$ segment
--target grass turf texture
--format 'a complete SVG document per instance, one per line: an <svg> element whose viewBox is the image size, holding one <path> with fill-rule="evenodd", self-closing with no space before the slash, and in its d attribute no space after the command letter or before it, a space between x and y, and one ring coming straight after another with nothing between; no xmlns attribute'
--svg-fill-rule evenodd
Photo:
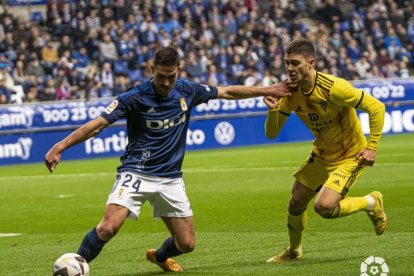
<svg viewBox="0 0 414 276"><path fill-rule="evenodd" d="M360 275L360 263L371 255L385 258L390 270L390 275L414 275L413 261L414 245L414 202L412 198L414 191L414 134L383 137L375 166L368 169L349 195L354 196L364 195L373 190L383 191L384 202L389 219L389 227L383 236L377 237L367 215L361 212L349 217L333 220L321 219L310 207L308 213L308 226L305 233L304 249L305 259L300 262L278 265L266 265L264 261L287 246L286 208L293 179L291 174L307 156L311 143L293 143L220 150L188 152L183 168L187 191L195 214L197 249L192 253L177 257L187 274L202 275L216 274L229 275ZM103 213L107 195L113 184L118 158L81 161L63 161L53 175L49 175L43 164L38 164L2 167L0 177L0 233L23 233L14 237L0 237L0 275L51 275L51 266L54 260L64 253L76 251L84 235L98 223ZM159 268L145 260L145 251L150 248L157 248L168 235L167 231L161 221L152 219L152 210L147 202L138 221L127 221L119 233L90 265L92 275L154 275L162 273Z"/></svg>

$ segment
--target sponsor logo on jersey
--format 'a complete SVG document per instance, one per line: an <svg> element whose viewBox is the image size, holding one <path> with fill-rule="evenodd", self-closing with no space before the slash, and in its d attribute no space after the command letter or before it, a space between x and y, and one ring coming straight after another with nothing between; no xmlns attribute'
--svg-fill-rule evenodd
<svg viewBox="0 0 414 276"><path fill-rule="evenodd" d="M110 114L111 113L115 110L118 105L118 100L113 100L115 101L111 101L113 102L108 106L107 107L104 111L106 114Z"/></svg>
<svg viewBox="0 0 414 276"><path fill-rule="evenodd" d="M334 182L333 180L333 183L339 186L340 184L339 180L335 180Z"/></svg>
<svg viewBox="0 0 414 276"><path fill-rule="evenodd" d="M221 122L215 127L214 132L215 139L222 145L228 145L232 143L235 137L235 130L233 126L229 123L227 122Z"/></svg>
<svg viewBox="0 0 414 276"><path fill-rule="evenodd" d="M186 114L184 113L182 115L171 119L157 120L146 120L146 126L151 129L156 130L166 129L174 127L183 123L186 121Z"/></svg>
<svg viewBox="0 0 414 276"><path fill-rule="evenodd" d="M318 114L314 113L310 113L308 114L310 121L317 121L319 118Z"/></svg>
<svg viewBox="0 0 414 276"><path fill-rule="evenodd" d="M188 108L186 103L185 98L181 98L180 101L181 108L183 111L187 111Z"/></svg>
<svg viewBox="0 0 414 276"><path fill-rule="evenodd" d="M19 158L23 160L27 160L30 158L30 154L32 143L32 139L30 138L19 138L16 143L2 144L0 144L0 159L13 158Z"/></svg>

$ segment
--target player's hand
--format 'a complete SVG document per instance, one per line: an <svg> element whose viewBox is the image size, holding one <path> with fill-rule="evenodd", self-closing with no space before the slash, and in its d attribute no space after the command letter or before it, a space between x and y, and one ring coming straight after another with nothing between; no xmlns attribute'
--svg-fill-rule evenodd
<svg viewBox="0 0 414 276"><path fill-rule="evenodd" d="M358 153L355 157L355 159L360 165L369 166L373 166L376 158L376 151L371 149L367 149L367 148Z"/></svg>
<svg viewBox="0 0 414 276"><path fill-rule="evenodd" d="M48 169L52 174L53 172L60 161L61 157L61 152L57 151L54 146L53 148L51 148L45 156L45 164Z"/></svg>
<svg viewBox="0 0 414 276"><path fill-rule="evenodd" d="M264 103L265 103L269 110L273 110L277 108L279 103L279 99L271 96L267 96L263 98Z"/></svg>
<svg viewBox="0 0 414 276"><path fill-rule="evenodd" d="M291 94L291 90L289 86L290 82L287 80L286 80L268 87L267 87L269 90L268 96L271 96L275 98L279 98L292 95Z"/></svg>

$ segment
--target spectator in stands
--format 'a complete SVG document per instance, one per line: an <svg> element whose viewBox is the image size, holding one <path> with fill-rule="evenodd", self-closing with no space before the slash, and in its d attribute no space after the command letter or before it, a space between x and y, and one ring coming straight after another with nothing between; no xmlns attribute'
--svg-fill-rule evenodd
<svg viewBox="0 0 414 276"><path fill-rule="evenodd" d="M98 15L98 9L95 7L97 6L92 6L90 10L88 11L90 12L88 16L86 18L86 24L88 27L88 29L93 29L97 31L99 31L101 28L101 20L99 16Z"/></svg>
<svg viewBox="0 0 414 276"><path fill-rule="evenodd" d="M115 44L112 40L110 35L106 34L103 38L103 41L99 43L99 47L100 59L101 62L111 62L111 63L117 60L118 58L118 52Z"/></svg>
<svg viewBox="0 0 414 276"><path fill-rule="evenodd" d="M387 35L385 36L384 41L384 47L387 49L388 55L392 60L396 58L399 54L402 46L401 43L401 42L394 29L391 25L388 29Z"/></svg>
<svg viewBox="0 0 414 276"><path fill-rule="evenodd" d="M34 76L36 80L36 83L42 83L44 78L46 74L44 69L43 68L40 64L39 60L36 55L32 55L32 56L30 59L29 64L26 69L25 74L29 76Z"/></svg>
<svg viewBox="0 0 414 276"><path fill-rule="evenodd" d="M56 100L56 90L54 86L54 80L51 78L50 78L45 81L46 83L44 87L39 92L37 96L38 100L41 101L52 101Z"/></svg>
<svg viewBox="0 0 414 276"><path fill-rule="evenodd" d="M72 53L72 55L71 59L74 64L74 68L76 72L77 72L83 76L86 76L88 67L90 62L90 60L88 56L86 47L84 46L80 46L80 48Z"/></svg>
<svg viewBox="0 0 414 276"><path fill-rule="evenodd" d="M95 77L95 81L101 83L100 95L98 96L103 97L111 97L113 96L114 88L115 76L113 72L111 67L111 63L107 62L105 62L102 66L102 70L100 74L99 74Z"/></svg>
<svg viewBox="0 0 414 276"><path fill-rule="evenodd" d="M192 78L199 77L204 73L202 68L194 52L190 52L189 54L188 52L188 62L185 68L185 69L188 73L189 77Z"/></svg>
<svg viewBox="0 0 414 276"><path fill-rule="evenodd" d="M229 73L229 78L231 82L231 83L235 84L236 83L241 83L243 80L243 71L245 70L245 66L246 65L242 64L240 55L236 54L235 56L234 54L233 60Z"/></svg>
<svg viewBox="0 0 414 276"><path fill-rule="evenodd" d="M64 100L71 99L72 97L71 88L67 78L64 77L58 81L56 88L56 98L59 100Z"/></svg>
<svg viewBox="0 0 414 276"><path fill-rule="evenodd" d="M399 77L404 78L409 78L410 76L410 75L409 71L407 67L407 63L403 61L400 61L399 64Z"/></svg>
<svg viewBox="0 0 414 276"><path fill-rule="evenodd" d="M383 48L381 50L380 48L379 54L377 58L377 63L381 70L390 63L392 62L391 58L388 55L387 49Z"/></svg>
<svg viewBox="0 0 414 276"><path fill-rule="evenodd" d="M0 105L5 104L11 103L11 94L12 94L11 90L6 87L6 82L5 77L4 79L2 75L0 75Z"/></svg>
<svg viewBox="0 0 414 276"><path fill-rule="evenodd" d="M206 82L209 77L205 69L213 63L217 66L218 73L225 73L227 78L220 78L219 82L226 81L236 84L242 84L252 65L262 75L266 68L279 79L283 79L283 62L274 57L283 55L286 44L293 39L305 37L317 44L318 54L325 56L325 64L332 74L349 74L346 61L347 57L351 57L355 66L364 51L368 52L367 63L373 66L377 65L381 75L394 76L407 75L400 72L400 67L406 66L409 74L414 70L414 25L413 8L402 1L355 1L351 4L341 1L328 0L320 1L291 1L287 3L276 1L174 1L127 1L123 0L111 1L84 0L72 2L52 0L48 2L46 27L26 22L22 16L16 17L7 5L0 17L0 52L5 55L13 68L18 66L21 72L21 62L29 66L33 52L41 61L40 67L50 75L51 62L44 62L43 52L47 52L46 40L60 42L57 60L65 56L70 64L74 55L73 51L84 46L90 64L101 66L105 62L109 62L113 68L118 70L122 61L115 65L121 58L128 62L122 65L122 74L129 74L133 83L141 81L146 73L144 69L153 52L161 45L174 45L179 51L195 53L195 62L189 54L184 62L190 67L200 65L202 72L188 72L190 76ZM79 77L79 64L75 66L76 76L69 72L69 81L73 86L88 79ZM33 78L23 74L17 75L15 81L28 85L27 79ZM240 61L234 65L234 55L239 55ZM336 59L335 67L326 55ZM232 76L234 67L238 68L237 76ZM37 76L35 84L44 81ZM398 61L405 61L405 65L399 66ZM292 9L295 5L301 9Z"/></svg>
<svg viewBox="0 0 414 276"><path fill-rule="evenodd" d="M52 42L50 40L46 42L46 46L42 48L41 53L41 58L42 62L41 63L44 69L46 74L51 74L53 69L57 62L59 57L57 49L53 46Z"/></svg>
<svg viewBox="0 0 414 276"><path fill-rule="evenodd" d="M12 76L16 84L20 84L21 85L26 86L28 79L27 75L25 71L25 64L23 60L18 60L17 59L15 68L13 69Z"/></svg>
<svg viewBox="0 0 414 276"><path fill-rule="evenodd" d="M125 92L131 87L131 85L128 78L128 75L122 74L116 78L117 80L115 83L113 94L113 96L115 96L116 97Z"/></svg>
<svg viewBox="0 0 414 276"><path fill-rule="evenodd" d="M67 51L72 51L74 45L73 44L70 37L71 36L65 35L63 36L62 36L60 44L58 48L58 53L59 57L62 57L64 52Z"/></svg>
<svg viewBox="0 0 414 276"><path fill-rule="evenodd" d="M25 100L25 102L32 103L32 102L36 102L38 101L38 97L39 87L37 84L33 83L27 88Z"/></svg>
<svg viewBox="0 0 414 276"><path fill-rule="evenodd" d="M358 74L360 79L366 79L367 77L367 73L368 73L371 66L368 62L367 60L368 54L367 52L364 52L360 59L355 63L355 68Z"/></svg>

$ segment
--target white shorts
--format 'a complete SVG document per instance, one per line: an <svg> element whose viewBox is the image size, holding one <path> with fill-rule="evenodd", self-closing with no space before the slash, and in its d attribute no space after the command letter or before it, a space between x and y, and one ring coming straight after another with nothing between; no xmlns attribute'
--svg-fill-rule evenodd
<svg viewBox="0 0 414 276"><path fill-rule="evenodd" d="M108 197L107 204L115 204L123 206L130 210L129 218L133 219L137 219L141 210L141 206L148 200L153 208L153 218L166 217L189 217L193 215L192 209L185 191L185 186L182 178L176 178L174 179L157 177L128 172L117 173L117 178L110 194Z"/></svg>

